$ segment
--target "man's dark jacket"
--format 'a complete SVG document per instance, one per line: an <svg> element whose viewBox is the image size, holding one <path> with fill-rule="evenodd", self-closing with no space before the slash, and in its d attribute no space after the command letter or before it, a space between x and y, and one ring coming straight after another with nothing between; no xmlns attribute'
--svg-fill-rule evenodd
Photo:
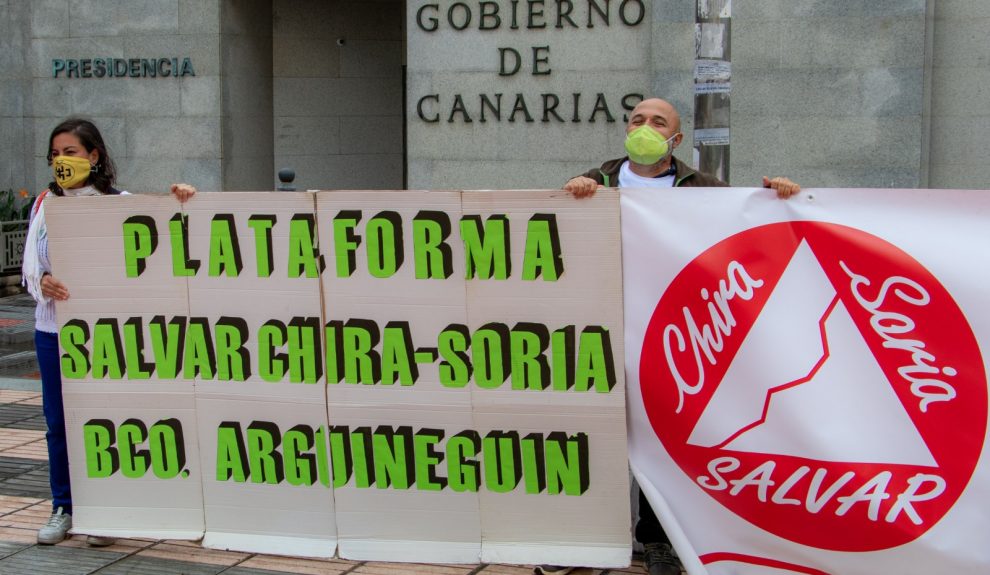
<svg viewBox="0 0 990 575"><path fill-rule="evenodd" d="M697 171L675 157L671 158L676 168L675 187L726 187L729 185L713 176ZM598 169L594 169L580 175L595 180L598 184L608 187L618 187L620 168L623 162L628 161L628 156L623 158L607 161Z"/></svg>

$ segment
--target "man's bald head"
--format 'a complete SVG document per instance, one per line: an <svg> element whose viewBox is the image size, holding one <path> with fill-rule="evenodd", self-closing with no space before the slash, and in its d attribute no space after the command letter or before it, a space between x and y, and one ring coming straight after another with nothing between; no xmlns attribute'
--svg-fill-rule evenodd
<svg viewBox="0 0 990 575"><path fill-rule="evenodd" d="M642 125L649 125L662 133L668 138L680 132L680 120L678 112L669 102L658 98L650 98L640 102L631 112L627 126L627 132Z"/></svg>

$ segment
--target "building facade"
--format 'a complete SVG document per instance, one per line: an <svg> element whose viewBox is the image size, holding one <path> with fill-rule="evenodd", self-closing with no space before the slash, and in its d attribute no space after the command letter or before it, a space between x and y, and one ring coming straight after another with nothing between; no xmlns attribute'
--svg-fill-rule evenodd
<svg viewBox="0 0 990 575"><path fill-rule="evenodd" d="M0 0L0 188L38 190L51 179L45 157L50 129L73 114L93 119L103 132L120 169L119 186L132 191L162 191L171 181L189 181L204 190L274 190L279 168L294 168L299 189L473 189L558 187L571 176L622 154L624 116L642 97L662 96L680 109L685 140L675 154L696 165L695 145L717 143L730 184L756 186L761 175L786 175L808 187L879 187L990 188L990 169L984 159L984 130L990 123L990 47L985 40L990 20L990 4L977 0L767 0L733 3L721 0Z"/></svg>

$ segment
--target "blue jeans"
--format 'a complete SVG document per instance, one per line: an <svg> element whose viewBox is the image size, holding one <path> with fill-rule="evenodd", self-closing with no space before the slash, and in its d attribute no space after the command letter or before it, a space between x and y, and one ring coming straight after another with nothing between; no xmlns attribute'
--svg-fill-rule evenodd
<svg viewBox="0 0 990 575"><path fill-rule="evenodd" d="M47 426L46 436L49 458L49 477L53 500L53 510L62 507L64 513L71 514L72 510L69 470L61 380L60 361L57 334L49 333L35 330L35 346L42 379L43 409Z"/></svg>

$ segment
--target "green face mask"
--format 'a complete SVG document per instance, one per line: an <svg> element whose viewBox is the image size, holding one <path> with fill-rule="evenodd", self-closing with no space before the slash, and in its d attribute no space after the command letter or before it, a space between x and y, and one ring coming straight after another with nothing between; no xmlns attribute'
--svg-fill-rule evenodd
<svg viewBox="0 0 990 575"><path fill-rule="evenodd" d="M636 128L627 134L625 142L625 148L631 160L635 163L643 165L653 165L660 161L669 151L669 142L673 137L666 139L660 133L648 126L644 125Z"/></svg>

